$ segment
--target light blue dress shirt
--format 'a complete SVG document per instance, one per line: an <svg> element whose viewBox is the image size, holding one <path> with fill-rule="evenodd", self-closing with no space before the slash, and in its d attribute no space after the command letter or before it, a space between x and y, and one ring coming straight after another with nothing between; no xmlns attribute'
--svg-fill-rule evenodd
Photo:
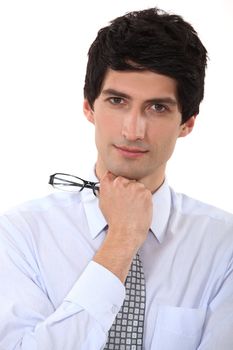
<svg viewBox="0 0 233 350"><path fill-rule="evenodd" d="M118 278L102 266L91 260L103 242L106 234L106 222L98 206L98 200L88 189L78 194L61 192L57 192L45 198L33 201L11 210L0 218L0 350L99 350L104 348L108 331L124 300L125 288ZM140 251L145 273L146 285L146 313L144 337L144 350L233 350L233 216L220 210L180 194L176 194L165 182L153 196L153 220L146 240Z"/></svg>

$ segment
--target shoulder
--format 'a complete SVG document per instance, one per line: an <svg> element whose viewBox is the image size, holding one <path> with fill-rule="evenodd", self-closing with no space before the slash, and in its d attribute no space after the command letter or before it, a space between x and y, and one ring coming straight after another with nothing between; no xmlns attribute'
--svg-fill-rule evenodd
<svg viewBox="0 0 233 350"><path fill-rule="evenodd" d="M178 236L185 239L193 248L195 251L195 246L198 247L199 254L203 253L204 260L208 256L215 257L216 261L225 261L225 265L227 266L232 263L233 253L232 245L233 239L233 215L221 209L193 198L181 193L175 193L172 189L171 191L172 207L170 219L171 229L173 233L179 232Z"/></svg>
<svg viewBox="0 0 233 350"><path fill-rule="evenodd" d="M78 209L81 202L80 195L79 193L57 192L42 198L40 198L28 201L10 209L1 215L0 216L0 239L7 236L22 237L20 239L24 236L29 236L33 232L46 231L48 227L57 223L59 219L62 223L66 221L71 211L75 211L78 215Z"/></svg>
<svg viewBox="0 0 233 350"><path fill-rule="evenodd" d="M206 244L210 249L210 246L219 250L221 246L223 252L229 251L230 255L232 255L233 227L233 216L232 214L212 205L193 198L181 193L176 193L171 189L172 207L171 223L173 223L173 227L176 231L181 229L185 231L187 235L194 237L201 242L202 246Z"/></svg>
<svg viewBox="0 0 233 350"><path fill-rule="evenodd" d="M172 203L174 211L180 214L185 216L189 216L195 218L202 217L207 219L208 217L210 221L219 221L225 223L233 224L233 214L207 203L201 201L182 193L177 193L171 189L171 193Z"/></svg>
<svg viewBox="0 0 233 350"><path fill-rule="evenodd" d="M37 198L32 200L27 201L10 209L1 215L0 218L4 216L10 216L19 213L23 214L26 213L41 213L58 208L63 208L70 206L75 203L77 204L81 201L79 193L60 192L56 192L41 198Z"/></svg>

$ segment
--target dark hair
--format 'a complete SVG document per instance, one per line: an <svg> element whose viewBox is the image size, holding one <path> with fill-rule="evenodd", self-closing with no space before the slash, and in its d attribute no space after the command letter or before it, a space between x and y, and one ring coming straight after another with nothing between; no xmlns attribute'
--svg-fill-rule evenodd
<svg viewBox="0 0 233 350"><path fill-rule="evenodd" d="M89 49L84 91L84 95L92 108L95 100L101 92L102 85L108 68L115 70L149 70L175 79L177 83L178 100L182 115L182 124L192 116L199 113L199 105L203 98L204 92L204 84L205 70L207 62L207 52L200 40L196 32L191 25L183 20L180 16L171 14L156 8L151 8L146 10L131 12L110 22L110 25L100 29L96 38Z"/></svg>

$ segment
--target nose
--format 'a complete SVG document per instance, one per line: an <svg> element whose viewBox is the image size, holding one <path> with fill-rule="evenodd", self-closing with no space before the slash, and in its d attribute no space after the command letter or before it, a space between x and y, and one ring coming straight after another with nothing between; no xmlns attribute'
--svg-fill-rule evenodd
<svg viewBox="0 0 233 350"><path fill-rule="evenodd" d="M144 118L140 111L136 110L134 111L132 110L127 112L123 119L122 131L122 135L128 140L130 141L134 141L140 139L140 140L144 139L145 135L145 131L146 127L145 122L145 116Z"/></svg>

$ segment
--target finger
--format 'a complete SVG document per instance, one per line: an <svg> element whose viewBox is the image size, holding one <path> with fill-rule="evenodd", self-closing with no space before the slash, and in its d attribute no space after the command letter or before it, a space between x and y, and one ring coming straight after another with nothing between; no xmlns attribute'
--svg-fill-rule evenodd
<svg viewBox="0 0 233 350"><path fill-rule="evenodd" d="M106 171L102 178L101 177L100 186L102 185L102 187L105 182L105 184L109 183L113 183L114 179L115 181L116 176L109 171Z"/></svg>
<svg viewBox="0 0 233 350"><path fill-rule="evenodd" d="M103 179L106 179L110 181L114 181L114 180L116 177L114 174L109 171L106 171L103 177Z"/></svg>
<svg viewBox="0 0 233 350"><path fill-rule="evenodd" d="M128 179L124 177L120 176L119 176L115 178L113 182L115 186L123 186L121 185L125 186L129 184L131 180Z"/></svg>

